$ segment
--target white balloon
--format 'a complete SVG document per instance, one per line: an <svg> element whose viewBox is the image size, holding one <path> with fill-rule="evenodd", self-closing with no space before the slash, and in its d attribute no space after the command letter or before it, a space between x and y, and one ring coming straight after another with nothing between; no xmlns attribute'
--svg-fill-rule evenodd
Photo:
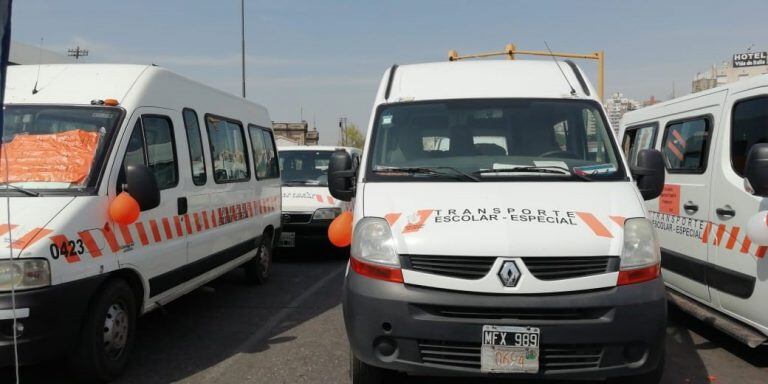
<svg viewBox="0 0 768 384"><path fill-rule="evenodd" d="M759 245L768 245L768 223L766 220L766 216L768 215L768 211L761 211L751 217L747 225L747 233L752 243Z"/></svg>

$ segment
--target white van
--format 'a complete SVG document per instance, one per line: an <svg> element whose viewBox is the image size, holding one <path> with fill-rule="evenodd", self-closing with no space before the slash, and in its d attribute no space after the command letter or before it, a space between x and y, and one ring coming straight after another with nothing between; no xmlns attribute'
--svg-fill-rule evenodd
<svg viewBox="0 0 768 384"><path fill-rule="evenodd" d="M288 248L296 247L297 244L302 245L331 247L327 233L330 223L344 211L349 211L352 207L351 203L339 200L332 197L328 189L328 167L332 153L337 150L344 150L348 152L354 162L359 162L361 150L350 147L318 146L291 146L289 147L278 147L278 155L280 164L282 183L282 232L277 246Z"/></svg>
<svg viewBox="0 0 768 384"><path fill-rule="evenodd" d="M663 284L659 276L659 247L650 221L646 219L643 200L657 197L663 185L663 166L659 151L642 151L638 167L627 167L594 91L575 64L568 61L474 61L394 66L385 73L376 97L361 164L357 169L345 151L333 153L328 182L335 198L354 201L354 229L343 300L344 319L352 352L353 383L377 383L393 372L426 375L591 379L620 378L621 382L657 383L663 369L666 305Z"/></svg>
<svg viewBox="0 0 768 384"><path fill-rule="evenodd" d="M666 168L666 185L660 198L647 201L647 208L660 240L665 283L671 288L670 298L685 310L703 319L753 347L764 343L768 338L768 310L765 305L768 298L768 262L765 258L768 230L763 224L752 234L748 229L749 221L768 210L768 192L765 187L768 176L764 165L768 140L768 76L763 75L672 100L625 114L622 123L623 147L631 164L640 149L655 148L662 151Z"/></svg>
<svg viewBox="0 0 768 384"><path fill-rule="evenodd" d="M137 317L164 304L238 266L245 265L249 279L258 283L269 277L272 245L280 228L280 193L279 168L269 116L265 108L190 80L155 66L76 64L8 67L1 170L5 182L0 187L0 289L0 365L13 363L13 320L15 316L19 358L23 364L64 355L84 377L107 380L120 375L133 343ZM119 224L112 220L111 207L120 191L126 191L142 208L137 221ZM15 289L15 310L12 306L11 288Z"/></svg>

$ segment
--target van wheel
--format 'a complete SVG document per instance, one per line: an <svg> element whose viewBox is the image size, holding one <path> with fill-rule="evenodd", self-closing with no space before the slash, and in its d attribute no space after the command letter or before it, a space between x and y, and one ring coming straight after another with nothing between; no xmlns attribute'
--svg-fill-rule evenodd
<svg viewBox="0 0 768 384"><path fill-rule="evenodd" d="M113 380L121 375L125 368L127 360L134 343L137 314L135 294L123 279L116 279L106 283L92 302L84 318L75 353L70 358L70 364L74 372L78 374L83 380L90 382L101 382Z"/></svg>
<svg viewBox="0 0 768 384"><path fill-rule="evenodd" d="M350 367L349 371L352 384L381 384L387 382L391 372L387 370L369 365L356 358L351 352L350 355Z"/></svg>
<svg viewBox="0 0 768 384"><path fill-rule="evenodd" d="M272 241L271 236L265 234L257 248L256 256L244 264L247 281L254 284L262 284L267 281L270 275L273 253Z"/></svg>

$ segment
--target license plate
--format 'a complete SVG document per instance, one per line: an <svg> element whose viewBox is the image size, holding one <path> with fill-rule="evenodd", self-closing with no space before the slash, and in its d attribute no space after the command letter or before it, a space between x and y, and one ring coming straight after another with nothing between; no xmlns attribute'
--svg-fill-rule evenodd
<svg viewBox="0 0 768 384"><path fill-rule="evenodd" d="M502 326L484 325L482 332L481 361L481 371L487 373L537 373L539 369L539 355L540 329L532 327Z"/></svg>
<svg viewBox="0 0 768 384"><path fill-rule="evenodd" d="M278 242L278 247L295 247L295 232L282 232L280 235Z"/></svg>

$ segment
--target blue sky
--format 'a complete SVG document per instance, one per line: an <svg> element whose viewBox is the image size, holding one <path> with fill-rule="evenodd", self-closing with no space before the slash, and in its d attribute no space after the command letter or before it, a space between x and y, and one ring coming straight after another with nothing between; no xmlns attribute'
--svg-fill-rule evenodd
<svg viewBox="0 0 768 384"><path fill-rule="evenodd" d="M335 143L338 139L337 118L345 116L365 129L375 91L384 70L392 64L445 60L449 48L465 53L502 49L507 42L514 42L520 49L543 49L545 39L555 51L591 52L602 49L606 51L606 93L621 91L635 99L670 98L674 80L678 95L690 92L690 82L695 74L754 44L756 50L768 50L768 1L637 1L489 1L479 0L337 1L246 0L246 35L248 98L268 106L274 121L298 121L301 109L306 120L316 119L322 143ZM167 0L157 1L15 0L14 4L12 38L32 45L44 38L44 48L61 52L78 44L91 50L87 62L155 63L234 94L240 93L240 0L194 1ZM585 61L581 64L595 84L596 65Z"/></svg>

